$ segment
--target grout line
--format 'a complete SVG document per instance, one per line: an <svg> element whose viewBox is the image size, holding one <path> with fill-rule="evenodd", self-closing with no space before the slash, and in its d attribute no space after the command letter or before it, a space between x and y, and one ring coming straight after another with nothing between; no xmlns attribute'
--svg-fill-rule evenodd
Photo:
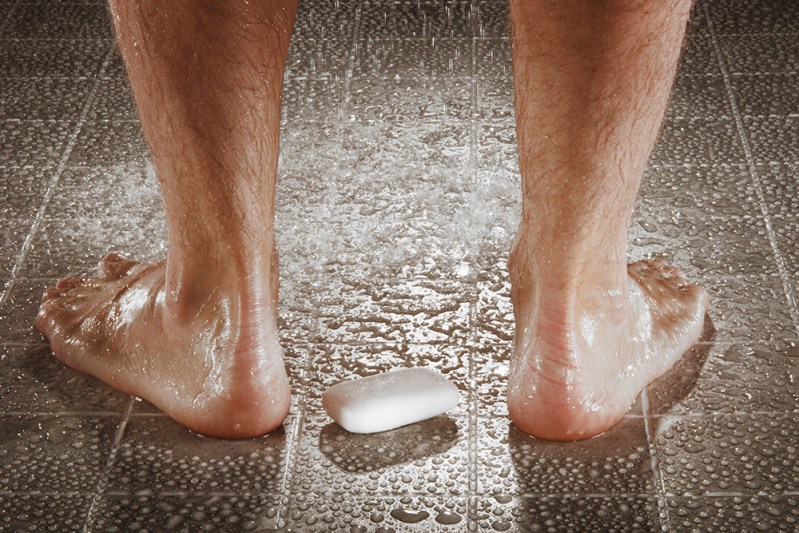
<svg viewBox="0 0 799 533"><path fill-rule="evenodd" d="M706 21L723 78L728 97L735 121L741 145L743 149L765 224L769 241L776 260L778 270L783 286L792 321L796 332L799 333L799 312L793 292L790 275L786 267L772 223L765 197L763 184L757 172L757 168L745 130L743 120L739 110L727 64L716 34L713 22L710 17L710 13L706 3L703 3Z"/></svg>
<svg viewBox="0 0 799 533"><path fill-rule="evenodd" d="M645 433L649 448L650 458L650 465L653 473L654 489L654 495L658 509L658 517L661 523L661 530L670 532L671 528L662 473L657 455L657 448L648 397L646 387L641 394L642 410L644 414L644 425Z"/></svg>
<svg viewBox="0 0 799 533"><path fill-rule="evenodd" d="M95 102L102 76L110 64L116 44L113 42L106 55L84 105L73 132L70 136L54 171L24 242L18 253L11 272L9 281L0 297L0 306L4 305L7 301L31 249L33 241L42 225L47 208L53 196L62 174L66 168L66 164L70 156L85 123L90 109Z"/></svg>
<svg viewBox="0 0 799 533"><path fill-rule="evenodd" d="M135 401L133 397L129 397L125 411L117 428L107 460L103 474L97 484L94 495L87 514L83 529L83 533L90 533L93 527L98 506L104 494L104 490L108 482L109 477L117 456L120 444L124 436L127 424Z"/></svg>

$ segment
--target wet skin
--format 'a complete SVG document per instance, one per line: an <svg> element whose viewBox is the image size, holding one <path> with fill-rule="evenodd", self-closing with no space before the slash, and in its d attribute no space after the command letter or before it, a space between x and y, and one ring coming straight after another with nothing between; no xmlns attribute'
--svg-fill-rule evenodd
<svg viewBox="0 0 799 533"><path fill-rule="evenodd" d="M278 275L273 223L282 77L297 1L254 2L205 0L206 9L184 10L158 0L112 0L115 26L164 199L168 225L168 252L165 264L140 264L112 255L102 261L97 276L88 279L66 278L45 293L37 322L59 360L126 393L147 399L186 427L215 437L247 437L265 433L280 425L288 412L290 391L277 338ZM512 420L524 431L547 440L572 440L592 437L617 424L646 385L666 371L699 336L707 303L705 292L662 261L626 265L626 233L638 187L665 111L691 1L648 2L639 0L511 0L511 13L516 111L523 204L521 225L509 262L517 333L509 381L508 405Z"/></svg>

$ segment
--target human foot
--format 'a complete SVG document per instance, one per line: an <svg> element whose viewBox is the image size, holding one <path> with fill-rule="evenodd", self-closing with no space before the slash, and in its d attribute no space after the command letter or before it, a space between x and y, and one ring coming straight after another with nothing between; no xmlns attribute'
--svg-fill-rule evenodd
<svg viewBox="0 0 799 533"><path fill-rule="evenodd" d="M64 364L93 376L121 391L146 399L189 428L207 435L223 437L247 437L267 433L281 424L288 411L290 392L276 335L274 303L277 299L275 283L263 290L270 292L264 300L242 290L240 280L234 279L227 283L220 277L216 287L206 293L200 291L188 300L199 303L184 305L165 295L165 264L146 264L125 260L111 253L100 263L98 277L85 280L72 277L63 279L44 294L36 325L50 341L53 353Z"/></svg>
<svg viewBox="0 0 799 533"><path fill-rule="evenodd" d="M597 284L595 278L584 281L583 285L552 282L556 278L539 270L536 275L513 254L510 263L517 328L509 382L508 403L510 415L514 423L525 432L542 439L566 441L590 438L608 430L619 422L644 388L667 371L700 336L708 302L706 293L701 287L687 283L681 272L662 261L645 261L628 265L626 275L621 271Z"/></svg>

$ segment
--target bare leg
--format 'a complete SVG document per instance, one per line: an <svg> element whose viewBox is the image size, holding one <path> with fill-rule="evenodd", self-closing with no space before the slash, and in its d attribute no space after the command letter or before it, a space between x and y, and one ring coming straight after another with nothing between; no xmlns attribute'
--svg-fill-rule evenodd
<svg viewBox="0 0 799 533"><path fill-rule="evenodd" d="M517 328L509 386L509 412L516 425L532 435L551 440L572 440L592 437L617 424L645 386L668 370L699 337L708 300L702 288L687 283L680 272L661 261L626 265L626 233L640 181L659 128L672 84L691 1L647 2L643 0L511 0L514 78L520 165L523 182L523 216L509 264Z"/></svg>
<svg viewBox="0 0 799 533"><path fill-rule="evenodd" d="M278 275L273 223L281 93L284 64L298 1L199 0L175 4L158 0L111 0L115 26L163 194L168 223L168 256L165 264L143 264L109 256L101 262L98 277L86 280L67 278L45 294L38 320L39 329L49 338L54 354L65 364L92 375L125 392L145 398L188 427L214 436L243 437L266 433L282 423L289 407L289 388L276 335L277 289Z"/></svg>

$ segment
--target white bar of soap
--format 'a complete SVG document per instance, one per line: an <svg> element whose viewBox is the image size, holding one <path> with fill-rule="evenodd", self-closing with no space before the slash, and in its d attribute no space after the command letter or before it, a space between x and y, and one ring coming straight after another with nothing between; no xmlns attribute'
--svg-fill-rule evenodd
<svg viewBox="0 0 799 533"><path fill-rule="evenodd" d="M346 430L355 433L372 433L385 431L427 419L443 413L456 406L459 400L458 388L437 371L425 368L408 368L335 384L324 392L322 398L323 406L328 415Z"/></svg>

